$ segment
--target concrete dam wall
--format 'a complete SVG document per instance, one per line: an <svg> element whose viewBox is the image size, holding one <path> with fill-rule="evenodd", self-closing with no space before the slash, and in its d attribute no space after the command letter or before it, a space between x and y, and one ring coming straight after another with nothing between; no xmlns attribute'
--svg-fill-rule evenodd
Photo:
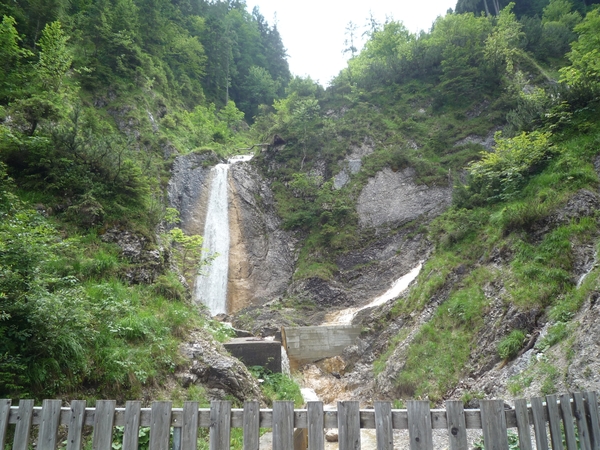
<svg viewBox="0 0 600 450"><path fill-rule="evenodd" d="M360 335L361 327L352 325L332 325L327 326L287 327L282 328L282 340L287 352L291 363L300 365L326 358L341 355L344 349L353 344L356 338Z"/></svg>

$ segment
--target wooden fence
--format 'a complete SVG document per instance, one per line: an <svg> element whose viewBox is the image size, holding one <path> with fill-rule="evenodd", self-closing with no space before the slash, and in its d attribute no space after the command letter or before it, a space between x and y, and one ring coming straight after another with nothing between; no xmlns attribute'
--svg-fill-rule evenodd
<svg viewBox="0 0 600 450"><path fill-rule="evenodd" d="M433 450L432 429L443 429L448 431L448 448L452 450L467 450L467 429L481 429L486 450L508 450L507 428L517 428L520 450L532 450L532 433L536 448L563 450L565 441L567 450L600 450L600 431L597 396L594 391L531 399L529 405L525 399L516 400L514 409L505 409L504 400L481 400L479 410L465 410L461 401L447 401L445 410L430 410L428 401L408 401L406 410L392 410L390 402L376 402L374 409L361 410L357 401L339 402L337 410L324 410L322 402L309 402L306 409L294 410L293 403L286 401L274 402L272 410L259 409L258 402L246 402L243 409L232 409L230 401L213 402L210 409L199 409L197 402L186 402L182 408L172 408L171 402L154 402L150 408L142 408L139 401L127 402L125 408L117 408L114 400L96 401L96 408L86 408L86 401L72 401L70 407L62 407L60 400L44 400L42 407L34 407L33 400L21 400L17 406L11 406L11 400L0 400L0 450L5 448L5 441L12 439L12 450L27 450L32 441L32 426L39 427L36 439L37 450L53 450L58 447L74 450L81 450L86 426L92 426L92 450L112 450L114 426L123 426L122 450L138 450L139 427L150 427L149 450L191 450L197 448L199 428L209 428L209 448L213 450L230 449L231 427L243 428L244 450L259 450L259 428L272 428L274 450L294 450L293 429L307 430L309 450L324 449L324 429L338 428L340 450L360 449L360 429L376 429L377 448L383 450L393 449L393 430L408 430L411 450ZM66 443L58 442L59 436L66 437Z"/></svg>

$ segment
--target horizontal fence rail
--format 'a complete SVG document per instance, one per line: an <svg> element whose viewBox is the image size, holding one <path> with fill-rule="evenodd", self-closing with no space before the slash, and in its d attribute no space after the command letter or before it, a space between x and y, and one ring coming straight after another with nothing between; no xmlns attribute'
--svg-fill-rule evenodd
<svg viewBox="0 0 600 450"><path fill-rule="evenodd" d="M272 409L260 409L257 401L245 402L243 409L232 409L229 401L211 402L211 408L199 408L197 402L185 402L183 408L173 408L169 401L153 402L151 408L142 408L140 401L127 401L125 408L117 408L114 400L97 400L95 408L86 408L86 401L72 400L70 407L62 407L61 400L44 400L41 407L34 406L33 400L20 400L18 406L13 406L10 400L0 400L0 450L12 439L12 450L27 450L33 441L39 450L53 450L62 446L66 436L66 450L81 450L84 439L84 426L92 427L92 450L112 450L114 427L122 427L122 450L137 450L140 427L150 427L149 450L191 450L197 448L199 429L209 429L209 448L213 450L230 449L231 428L243 428L245 450L259 450L259 428L273 429L273 450L287 450L303 448L323 450L325 429L338 428L340 450L360 449L360 429L376 429L377 449L393 449L393 430L408 430L411 450L433 450L432 429L448 430L448 446L449 450L468 449L466 429L481 429L486 450L508 450L507 429L517 429L520 449L557 450L600 450L600 429L598 400L595 391L533 398L528 402L524 399L516 400L514 408L506 409L504 400L480 400L480 409L464 409L461 401L446 401L446 409L430 409L428 401L409 401L405 410L392 409L390 402L375 402L374 409L360 409L358 401L338 402L338 410L325 410L322 402L308 402L306 409L294 409L293 402L275 401ZM31 438L34 425L38 428L37 440ZM298 430L304 434L304 439L298 439ZM532 425L535 439L532 443Z"/></svg>

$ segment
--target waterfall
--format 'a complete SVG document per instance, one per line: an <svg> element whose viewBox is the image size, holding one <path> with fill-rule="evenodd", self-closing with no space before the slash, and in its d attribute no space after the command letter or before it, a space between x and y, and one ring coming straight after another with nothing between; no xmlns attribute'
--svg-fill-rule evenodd
<svg viewBox="0 0 600 450"><path fill-rule="evenodd" d="M218 164L211 169L212 177L208 201L204 231L203 252L203 261L208 262L196 279L194 296L195 302L205 304L212 315L227 313L227 293L230 239L228 202L228 176L230 164L250 161L254 155L238 155L229 159L227 164Z"/></svg>
<svg viewBox="0 0 600 450"><path fill-rule="evenodd" d="M208 203L204 232L204 239L203 246L205 250L204 261L209 261L208 265L204 266L201 274L197 276L195 286L195 301L204 303L209 309L212 316L227 312L227 291L230 241L229 230L228 197L228 178L229 164L219 164L211 169L213 173Z"/></svg>

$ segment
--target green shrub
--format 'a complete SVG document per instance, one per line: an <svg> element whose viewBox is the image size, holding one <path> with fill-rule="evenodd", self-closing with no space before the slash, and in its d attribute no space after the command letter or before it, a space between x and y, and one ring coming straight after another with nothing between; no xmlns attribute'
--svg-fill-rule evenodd
<svg viewBox="0 0 600 450"><path fill-rule="evenodd" d="M489 201L495 201L511 199L517 194L528 176L541 170L552 154L550 139L550 134L537 131L529 133L523 133L513 138L502 138L500 133L496 133L496 146L494 152L482 152L480 161L469 164L468 168L471 184L468 188L474 193L478 193Z"/></svg>
<svg viewBox="0 0 600 450"><path fill-rule="evenodd" d="M290 377L282 373L273 373L269 370L261 366L253 366L249 368L252 374L257 378L263 380L261 384L261 388L266 397L271 401L276 400L289 400L293 401L296 408L300 407L304 404L299 385Z"/></svg>
<svg viewBox="0 0 600 450"><path fill-rule="evenodd" d="M541 351L545 351L547 349L560 342L569 336L569 332L570 328L567 323L563 322L557 322L549 328L546 335L536 343L536 348Z"/></svg>
<svg viewBox="0 0 600 450"><path fill-rule="evenodd" d="M497 348L499 356L504 360L508 360L513 358L518 355L519 350L523 347L525 336L525 332L521 330L513 330L508 336L502 339L499 343Z"/></svg>

